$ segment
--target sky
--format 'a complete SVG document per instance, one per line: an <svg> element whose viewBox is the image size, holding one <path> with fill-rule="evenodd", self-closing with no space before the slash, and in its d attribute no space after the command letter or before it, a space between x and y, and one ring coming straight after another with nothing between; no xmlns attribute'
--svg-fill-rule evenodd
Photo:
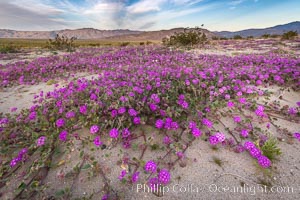
<svg viewBox="0 0 300 200"><path fill-rule="evenodd" d="M205 28L212 31L236 31L251 28L263 28L295 21L300 21L300 0L0 0L0 29L43 31L64 29L93 28L105 30L120 29L142 30L149 31L154 30L169 29L177 27L190 27L201 26L203 23Z"/></svg>

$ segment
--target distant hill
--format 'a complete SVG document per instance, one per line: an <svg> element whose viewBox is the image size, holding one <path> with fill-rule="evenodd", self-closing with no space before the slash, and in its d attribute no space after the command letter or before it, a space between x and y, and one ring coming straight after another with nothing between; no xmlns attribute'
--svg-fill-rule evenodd
<svg viewBox="0 0 300 200"><path fill-rule="evenodd" d="M173 34L176 32L183 32L185 28L177 28L168 30L152 31L143 31L121 30L101 30L90 28L81 28L83 29L69 30L69 29L54 31L19 31L3 29L0 29L0 38L11 38L34 39L46 39L55 38L56 34L63 35L70 37L77 37L77 39L103 39L120 40L124 41L125 40L131 41L154 40L160 40L165 37ZM205 29L201 29L209 38L215 34Z"/></svg>
<svg viewBox="0 0 300 200"><path fill-rule="evenodd" d="M183 32L184 30L184 28L176 28L168 30L152 31L148 31L135 34L124 35L114 36L107 39L118 40L127 41L125 40L132 41L136 41L155 40L162 40L162 38L170 36L177 32L178 33ZM205 33L208 38L211 38L212 36L216 36L215 34L205 29L201 29L201 31Z"/></svg>
<svg viewBox="0 0 300 200"><path fill-rule="evenodd" d="M217 32L213 32L216 34L222 37L226 37L229 38L234 36L235 35L239 35L243 37L245 37L252 36L257 37L261 36L265 34L276 34L280 35L286 32L291 31L297 31L300 35L300 21L294 21L296 22L286 23L288 24L279 25L272 27L260 29L249 29L233 32L225 31Z"/></svg>
<svg viewBox="0 0 300 200"><path fill-rule="evenodd" d="M3 29L0 29L0 38L12 38L33 39L46 39L55 38L56 34L63 35L64 35L68 37L77 37L77 39L101 39L109 37L123 35L132 34L136 34L141 33L141 31L123 30L101 30L90 28L83 28L81 29L77 29L73 30L67 29L63 30L51 31L19 31Z"/></svg>
<svg viewBox="0 0 300 200"><path fill-rule="evenodd" d="M35 39L47 39L54 38L57 34L64 35L68 37L77 37L77 39L100 39L125 40L131 41L152 40L160 40L164 37L169 36L177 32L183 32L185 28L176 28L168 30L150 31L137 31L125 29L111 30L100 30L92 28L84 28L72 30L68 29L52 31L20 31L4 29L0 29L0 38L12 38ZM228 37L232 37L235 35L239 35L243 37L253 36L256 37L260 36L264 34L283 34L283 33L291 30L296 31L300 34L300 22L298 21L263 29L250 29L234 32L225 31L217 32L212 32L205 29L201 30L210 38L214 36Z"/></svg>

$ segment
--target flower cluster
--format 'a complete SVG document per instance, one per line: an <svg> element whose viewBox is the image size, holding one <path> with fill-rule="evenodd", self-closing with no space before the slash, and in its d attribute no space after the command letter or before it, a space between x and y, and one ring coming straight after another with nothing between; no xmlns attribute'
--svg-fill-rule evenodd
<svg viewBox="0 0 300 200"><path fill-rule="evenodd" d="M56 126L59 127L63 127L65 124L65 120L62 118L58 119L56 122Z"/></svg>
<svg viewBox="0 0 300 200"><path fill-rule="evenodd" d="M107 137L114 138L114 142L120 142L125 149L130 148L134 139L141 138L139 132L130 133L140 124L153 125L158 129L163 138L164 149L171 150L170 154L177 159L184 158L184 149L186 145L182 140L194 141L194 137L201 137L201 130L206 130L211 145L227 145L237 152L248 151L258 162L264 168L271 166L271 162L253 142L246 141L244 145L234 145L235 141L231 138L226 138L223 133L209 134L215 129L213 120L220 116L216 110L227 106L230 113L235 113L233 119L242 138L252 139L249 135L254 129L243 123L250 119L244 115L236 114L241 109L251 109L256 106L255 114L259 117L265 117L270 112L261 105L252 105L249 94L264 96L265 92L255 86L266 84L282 84L287 82L291 85L299 84L299 67L300 59L276 55L241 55L232 57L212 55L200 55L196 57L190 54L159 48L149 48L128 47L124 48L100 48L84 49L80 52L61 56L41 58L29 62L13 63L1 66L0 75L0 86L9 87L20 84L33 84L63 78L67 81L78 72L84 72L90 74L100 74L97 78L89 79L85 78L73 79L66 85L60 88L55 83L55 90L48 92L42 92L34 97L35 105L21 113L13 113L15 117L11 116L0 119L0 132L4 139L10 142L21 141L25 134L19 134L19 130L26 132L29 125L35 131L44 135L37 139L36 134L32 134L28 140L33 139L29 148L35 148L49 143L55 138L67 143L68 134L86 126L92 135L94 145L100 148ZM145 171L151 174L148 184L152 186L156 184L169 184L171 176L170 172L155 163L153 158L143 166ZM136 169L128 175L129 171L123 170L119 176L122 181L127 174L129 182L136 183L142 174ZM11 159L11 167L26 158L26 153L19 153L18 157ZM187 138L180 138L181 134L173 130L184 129L187 122L189 134ZM295 114L300 108L292 106L287 112L294 117L299 117ZM142 136L147 139L149 133L145 131ZM295 138L300 139L300 133L294 133ZM101 132L109 132L100 136L100 127L101 122ZM261 137L259 147L265 141ZM139 151L145 144L138 146ZM50 126L45 132L44 126ZM300 106L299 102L295 103Z"/></svg>
<svg viewBox="0 0 300 200"><path fill-rule="evenodd" d="M119 132L117 128L115 128L111 129L111 131L109 133L110 137L113 138L117 138L119 136Z"/></svg>
<svg viewBox="0 0 300 200"><path fill-rule="evenodd" d="M209 128L211 128L213 125L213 123L209 120L205 118L202 120L203 121L201 122Z"/></svg>
<svg viewBox="0 0 300 200"><path fill-rule="evenodd" d="M180 96L179 94L178 102L177 102L182 108L187 109L188 109L189 105L187 101L185 101L185 97L182 93Z"/></svg>
<svg viewBox="0 0 300 200"><path fill-rule="evenodd" d="M96 136L94 140L94 142L95 146L99 147L100 146L103 144L100 139L100 136Z"/></svg>
<svg viewBox="0 0 300 200"><path fill-rule="evenodd" d="M262 117L266 116L264 112L264 107L260 105L260 107L259 105L255 111L255 114L260 117Z"/></svg>
<svg viewBox="0 0 300 200"><path fill-rule="evenodd" d="M225 141L225 135L222 133L216 133L215 135L211 135L209 138L209 141L211 145L216 145Z"/></svg>
<svg viewBox="0 0 300 200"><path fill-rule="evenodd" d="M262 155L261 150L260 152L260 148L259 150L254 143L250 141L246 141L244 144L244 148L248 151L253 158L257 159L258 162L261 167L266 168L270 167L271 165L271 161L266 156Z"/></svg>
<svg viewBox="0 0 300 200"><path fill-rule="evenodd" d="M150 160L145 164L144 168L147 172L151 172L152 173L156 172L157 166L157 165L154 161Z"/></svg>
<svg viewBox="0 0 300 200"><path fill-rule="evenodd" d="M174 119L170 118L166 118L165 120L160 119L156 120L155 125L156 128L161 129L163 128L169 130L175 130L179 129L179 124L176 122L172 120Z"/></svg>
<svg viewBox="0 0 300 200"><path fill-rule="evenodd" d="M68 132L66 130L62 130L64 131L61 131L59 135L59 139L64 142L68 139L67 138Z"/></svg>
<svg viewBox="0 0 300 200"><path fill-rule="evenodd" d="M28 151L28 150L27 148L23 148L20 152L19 150L18 156L12 159L10 163L10 166L13 167L17 164L22 161L24 161L25 158Z"/></svg>
<svg viewBox="0 0 300 200"><path fill-rule="evenodd" d="M38 147L39 146L43 146L44 145L46 140L46 136L42 136L38 138L36 143Z"/></svg>
<svg viewBox="0 0 300 200"><path fill-rule="evenodd" d="M189 126L188 126L190 130L194 137L200 137L202 134L201 130L198 128L197 129L197 125L194 121L190 121L189 124Z"/></svg>
<svg viewBox="0 0 300 200"><path fill-rule="evenodd" d="M93 125L92 127L91 125L90 132L91 134L95 134L96 133L99 131L99 126L97 125Z"/></svg>

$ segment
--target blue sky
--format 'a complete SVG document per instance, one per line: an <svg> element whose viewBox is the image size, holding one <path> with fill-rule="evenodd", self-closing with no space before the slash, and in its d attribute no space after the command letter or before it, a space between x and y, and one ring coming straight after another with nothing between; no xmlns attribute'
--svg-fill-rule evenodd
<svg viewBox="0 0 300 200"><path fill-rule="evenodd" d="M204 23L204 28L214 31L219 31L223 30L234 31L250 28L263 28L295 21L300 21L300 0L0 0L0 29L31 30L55 30L68 28L70 29L81 28L114 29L151 30L169 29L176 27L189 27L200 26Z"/></svg>

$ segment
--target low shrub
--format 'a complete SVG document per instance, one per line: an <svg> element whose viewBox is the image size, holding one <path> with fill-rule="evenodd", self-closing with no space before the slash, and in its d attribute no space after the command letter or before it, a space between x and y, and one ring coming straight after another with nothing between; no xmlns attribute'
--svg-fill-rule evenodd
<svg viewBox="0 0 300 200"><path fill-rule="evenodd" d="M51 49L52 50L65 50L69 52L70 52L74 51L76 46L75 45L74 43L77 38L75 37L67 38L69 37L62 35L61 37L58 33L55 38L56 39L49 39L47 42L47 48Z"/></svg>
<svg viewBox="0 0 300 200"><path fill-rule="evenodd" d="M298 35L297 31L291 31L284 33L281 38L283 40L291 40L298 36Z"/></svg>
<svg viewBox="0 0 300 200"><path fill-rule="evenodd" d="M208 43L208 39L206 35L202 30L202 29L196 27L196 28L189 29L189 28L184 29L184 31L183 32L175 33L169 37L163 38L162 43L166 46L172 46L181 47L179 46L187 47L202 46Z"/></svg>

